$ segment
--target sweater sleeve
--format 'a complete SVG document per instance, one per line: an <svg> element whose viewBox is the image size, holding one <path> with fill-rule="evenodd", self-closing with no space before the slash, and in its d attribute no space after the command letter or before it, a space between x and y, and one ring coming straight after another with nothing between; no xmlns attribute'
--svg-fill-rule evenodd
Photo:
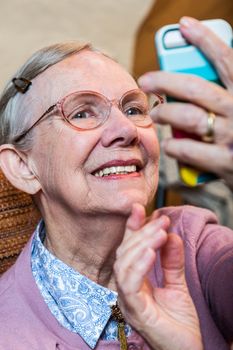
<svg viewBox="0 0 233 350"><path fill-rule="evenodd" d="M201 236L201 240L198 242L197 259L198 271L204 295L210 309L213 319L228 343L233 342L233 231L225 227L213 224L207 224Z"/></svg>

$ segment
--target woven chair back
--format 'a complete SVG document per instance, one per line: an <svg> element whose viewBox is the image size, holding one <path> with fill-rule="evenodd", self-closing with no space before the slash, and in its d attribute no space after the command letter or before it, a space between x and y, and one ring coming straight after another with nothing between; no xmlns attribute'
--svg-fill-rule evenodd
<svg viewBox="0 0 233 350"><path fill-rule="evenodd" d="M0 168L0 274L6 271L15 261L21 251L33 232L37 223L38 223L40 216L38 211L29 195L14 188L5 177Z"/></svg>

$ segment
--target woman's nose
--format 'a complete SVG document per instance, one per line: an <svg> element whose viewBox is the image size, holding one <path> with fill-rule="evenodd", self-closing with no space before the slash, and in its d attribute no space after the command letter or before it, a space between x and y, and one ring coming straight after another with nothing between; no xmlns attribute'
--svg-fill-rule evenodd
<svg viewBox="0 0 233 350"><path fill-rule="evenodd" d="M112 145L124 147L137 144L139 142L139 138L137 126L130 120L130 116L125 115L118 107L112 105L112 108L109 117L104 126L104 129L102 135L102 143L104 147L108 147Z"/></svg>

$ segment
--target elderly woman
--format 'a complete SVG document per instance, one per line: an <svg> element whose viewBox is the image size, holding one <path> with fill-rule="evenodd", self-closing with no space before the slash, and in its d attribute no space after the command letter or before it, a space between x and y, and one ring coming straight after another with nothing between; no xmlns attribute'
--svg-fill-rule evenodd
<svg viewBox="0 0 233 350"><path fill-rule="evenodd" d="M14 186L32 195L43 219L37 226L36 231L13 267L4 274L0 281L0 349L14 350L29 349L130 349L202 349L202 340L206 349L226 350L233 337L232 304L232 279L228 277L232 268L233 234L229 229L218 226L214 214L205 210L191 207L169 208L154 212L148 219L144 209L154 196L158 180L159 148L155 130L149 115L149 107L146 95L140 90L132 77L116 62L89 46L76 43L65 43L45 48L34 54L16 74L3 93L0 103L1 127L1 143L0 154L1 168ZM154 109L162 100L155 94L153 103Z"/></svg>

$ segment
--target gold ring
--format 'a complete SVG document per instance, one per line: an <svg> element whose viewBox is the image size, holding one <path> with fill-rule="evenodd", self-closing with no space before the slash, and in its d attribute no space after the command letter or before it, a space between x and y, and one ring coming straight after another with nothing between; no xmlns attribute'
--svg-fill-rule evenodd
<svg viewBox="0 0 233 350"><path fill-rule="evenodd" d="M208 112L207 123L207 129L206 134L202 136L202 140L205 142L212 143L214 140L214 125L216 116L215 113L211 112Z"/></svg>

